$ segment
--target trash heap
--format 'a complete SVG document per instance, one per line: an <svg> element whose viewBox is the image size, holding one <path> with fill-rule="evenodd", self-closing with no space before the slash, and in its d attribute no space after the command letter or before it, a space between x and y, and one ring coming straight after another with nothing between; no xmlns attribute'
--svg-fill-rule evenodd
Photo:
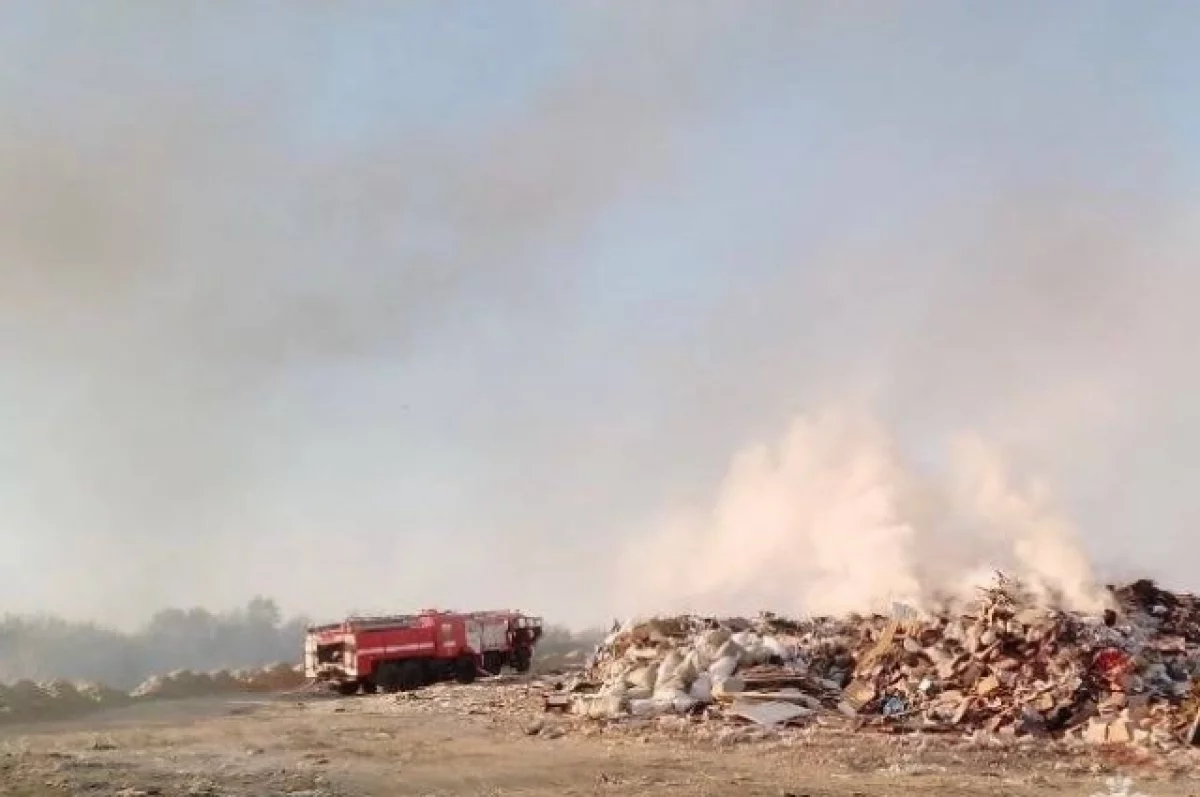
<svg viewBox="0 0 1200 797"><path fill-rule="evenodd" d="M613 632L589 661L585 680L571 687L576 694L567 707L559 697L558 705L595 719L675 713L703 717L719 715L739 716L763 724L782 724L812 717L824 710L834 710L842 702L842 689L855 667L854 652L864 645L874 624L870 619L790 621L764 614L754 621L687 617L652 620Z"/></svg>
<svg viewBox="0 0 1200 797"><path fill-rule="evenodd" d="M928 615L906 610L893 615L789 621L765 614L754 620L687 617L656 619L616 629L593 654L583 679L560 693L547 696L547 706L602 720L669 714L747 721L769 727L832 721L882 730L1077 738L1096 743L1138 743L1165 749L1193 742L1200 726L1200 598L1166 592L1147 580L1109 589L1111 608L1095 617L1040 606L1018 583L1002 576L963 612Z"/></svg>

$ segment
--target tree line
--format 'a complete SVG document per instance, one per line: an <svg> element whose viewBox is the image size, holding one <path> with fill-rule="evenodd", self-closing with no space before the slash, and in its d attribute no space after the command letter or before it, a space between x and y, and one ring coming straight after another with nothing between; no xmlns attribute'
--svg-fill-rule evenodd
<svg viewBox="0 0 1200 797"><path fill-rule="evenodd" d="M0 619L0 681L63 679L99 682L120 690L131 690L149 677L183 669L201 671L257 667L283 661L299 663L302 659L304 636L310 621L303 617L285 618L274 600L258 596L239 609L216 613L202 608L183 609L169 608L157 612L144 626L133 632L123 632L92 623L73 622L47 615L9 615ZM538 649L540 655L555 656L588 649L604 636L602 631L574 632L563 626L548 626Z"/></svg>
<svg viewBox="0 0 1200 797"><path fill-rule="evenodd" d="M308 620L302 617L284 618L275 601L258 596L239 609L216 613L201 608L160 610L138 631L123 632L92 623L73 622L50 616L7 615L0 622L0 682L24 679L40 680L56 678L95 681L123 690L132 689L150 676L180 669L200 671L261 666L281 661L300 662Z"/></svg>

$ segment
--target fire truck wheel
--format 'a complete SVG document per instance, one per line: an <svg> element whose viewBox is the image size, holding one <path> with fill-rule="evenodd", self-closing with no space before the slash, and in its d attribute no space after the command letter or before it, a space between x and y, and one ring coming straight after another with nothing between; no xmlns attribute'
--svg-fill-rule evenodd
<svg viewBox="0 0 1200 797"><path fill-rule="evenodd" d="M359 685L356 681L346 681L338 684L337 689L338 693L343 696L352 696L358 693Z"/></svg>
<svg viewBox="0 0 1200 797"><path fill-rule="evenodd" d="M399 688L404 691L409 691L417 689L424 685L424 673L421 663L416 661L407 661L399 666Z"/></svg>
<svg viewBox="0 0 1200 797"><path fill-rule="evenodd" d="M514 669L519 673L527 673L531 667L531 655L529 651L524 649L520 649L514 652L513 661Z"/></svg>
<svg viewBox="0 0 1200 797"><path fill-rule="evenodd" d="M369 695L375 694L378 690L377 685L372 681L364 681L362 684L362 690L364 694Z"/></svg>
<svg viewBox="0 0 1200 797"><path fill-rule="evenodd" d="M455 677L458 682L464 684L474 683L477 673L477 665L474 656L463 656L455 663Z"/></svg>
<svg viewBox="0 0 1200 797"><path fill-rule="evenodd" d="M388 694L397 693L401 688L401 674L396 663L392 662L384 662L379 665L376 677L379 689Z"/></svg>

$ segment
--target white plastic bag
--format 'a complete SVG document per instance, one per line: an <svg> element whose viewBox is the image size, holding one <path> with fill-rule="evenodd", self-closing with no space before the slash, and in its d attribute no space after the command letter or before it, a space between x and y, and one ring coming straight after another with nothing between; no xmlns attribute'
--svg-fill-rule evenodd
<svg viewBox="0 0 1200 797"><path fill-rule="evenodd" d="M664 679L660 677L656 686L656 694L668 691L682 692L686 693L698 675L693 657L688 656L673 671L670 677Z"/></svg>
<svg viewBox="0 0 1200 797"><path fill-rule="evenodd" d="M736 655L727 655L713 662L709 669L709 674L714 683L727 679L735 673L739 665L739 657Z"/></svg>
<svg viewBox="0 0 1200 797"><path fill-rule="evenodd" d="M651 698L634 700L630 701L629 708L631 714L636 717L645 717L654 716L663 713L663 705L662 701Z"/></svg>
<svg viewBox="0 0 1200 797"><path fill-rule="evenodd" d="M786 661L794 658L794 651L774 636L768 636L763 638L762 643L763 648L767 651L768 655L777 657Z"/></svg>
<svg viewBox="0 0 1200 797"><path fill-rule="evenodd" d="M718 697L738 694L745 691L745 682L736 676L732 676L727 678L719 680L714 679L713 694Z"/></svg>
<svg viewBox="0 0 1200 797"><path fill-rule="evenodd" d="M632 687L638 688L653 689L657 682L659 667L658 663L652 663L644 667L637 668L632 671L625 677L625 681Z"/></svg>
<svg viewBox="0 0 1200 797"><path fill-rule="evenodd" d="M718 657L719 651L729 641L731 634L726 628L707 630L700 635L696 644L696 649L702 654L701 658L709 663Z"/></svg>
<svg viewBox="0 0 1200 797"><path fill-rule="evenodd" d="M707 673L701 673L693 683L689 691L689 695L696 701L702 703L708 703L712 702L713 694L713 678Z"/></svg>
<svg viewBox="0 0 1200 797"><path fill-rule="evenodd" d="M624 679L613 681L605 685L600 689L598 694L606 696L615 696L619 698L623 698L627 696L629 688Z"/></svg>
<svg viewBox="0 0 1200 797"><path fill-rule="evenodd" d="M683 656L676 650L671 650L660 663L654 685L655 691L660 690L664 684L670 681L674 678L676 671L683 663Z"/></svg>

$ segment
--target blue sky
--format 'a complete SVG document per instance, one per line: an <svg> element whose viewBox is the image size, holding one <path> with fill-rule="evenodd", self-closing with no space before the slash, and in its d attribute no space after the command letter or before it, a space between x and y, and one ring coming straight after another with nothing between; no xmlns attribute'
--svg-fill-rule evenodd
<svg viewBox="0 0 1200 797"><path fill-rule="evenodd" d="M163 603L235 604L260 591L313 614L441 603L517 603L578 622L604 618L612 595L608 564L669 506L709 506L732 455L748 441L778 439L791 417L850 402L883 419L914 458L936 462L934 440L960 430L980 431L1007 453L1018 471L1047 478L1098 560L1128 562L1172 580L1190 577L1177 563L1196 521L1197 419L1189 364L1197 167L1194 45L1200 13L1192 3L754 3L508 3L16 3L0 29L0 301L0 431L11 442L0 461L0 532L6 539L0 594L6 606L135 621Z"/></svg>

